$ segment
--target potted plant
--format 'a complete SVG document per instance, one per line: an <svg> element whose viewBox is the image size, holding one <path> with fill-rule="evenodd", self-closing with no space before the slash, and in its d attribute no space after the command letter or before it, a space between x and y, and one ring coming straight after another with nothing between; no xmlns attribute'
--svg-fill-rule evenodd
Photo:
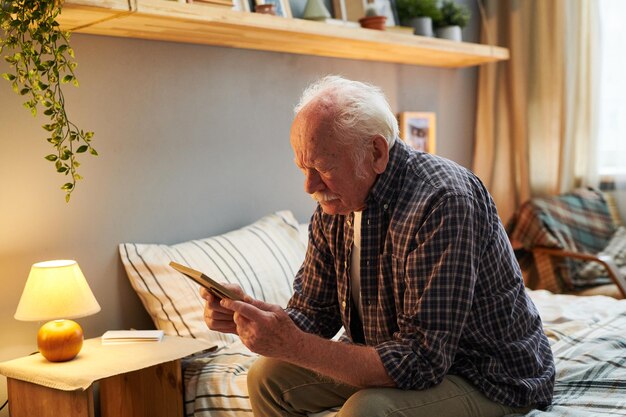
<svg viewBox="0 0 626 417"><path fill-rule="evenodd" d="M24 98L24 106L36 117L38 113L38 108L43 108L42 114L51 120L42 126L48 133L46 139L55 150L44 158L54 163L57 172L68 177L61 189L65 192L67 202L79 179L83 178L76 172L79 165L77 155L86 152L96 156L98 154L91 144L93 133L79 129L68 117L65 107L63 88L68 83L79 86L74 71L77 64L73 61L74 53L69 44L69 33L60 30L56 19L61 10L62 4L61 0L0 0L0 54L5 53L4 58L11 68L0 76L10 83L13 90Z"/></svg>
<svg viewBox="0 0 626 417"><path fill-rule="evenodd" d="M470 12L464 5L460 5L451 0L444 0L444 1L440 9L441 14L439 20L435 21L436 31L436 37L457 41L462 41L462 30L467 24L471 16Z"/></svg>
<svg viewBox="0 0 626 417"><path fill-rule="evenodd" d="M359 20L361 27L370 29L381 30L385 30L386 21L387 17L381 14L379 9L377 5L373 3L368 4L365 10L365 16Z"/></svg>
<svg viewBox="0 0 626 417"><path fill-rule="evenodd" d="M402 25L414 27L414 35L427 36L433 37L433 23L440 19L441 12L438 7L437 0L397 0L396 5L400 21Z"/></svg>

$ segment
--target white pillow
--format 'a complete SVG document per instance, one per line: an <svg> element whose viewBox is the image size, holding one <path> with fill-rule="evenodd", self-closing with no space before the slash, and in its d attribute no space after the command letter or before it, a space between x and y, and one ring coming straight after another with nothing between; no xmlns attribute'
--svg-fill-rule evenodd
<svg viewBox="0 0 626 417"><path fill-rule="evenodd" d="M201 271L217 281L239 284L247 294L265 301L285 306L291 295L293 279L304 259L306 245L302 240L298 223L290 211L281 211L265 217L246 227L221 235L174 245L124 243L119 245L121 258L132 286L157 327L168 335L201 338L220 347L237 340L237 336L221 334L208 329L203 318L204 301L199 295L199 285L170 267L169 262L174 261Z"/></svg>

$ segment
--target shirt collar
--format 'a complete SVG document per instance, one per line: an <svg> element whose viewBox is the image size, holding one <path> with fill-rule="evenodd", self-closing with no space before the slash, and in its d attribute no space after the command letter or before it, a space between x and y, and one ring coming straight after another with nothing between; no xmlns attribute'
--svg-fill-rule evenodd
<svg viewBox="0 0 626 417"><path fill-rule="evenodd" d="M394 145L389 152L389 161L385 170L377 179L368 197L368 202L373 202L387 209L395 202L396 196L398 189L397 184L400 179L399 171L409 156L409 150L406 144L401 139L396 139Z"/></svg>

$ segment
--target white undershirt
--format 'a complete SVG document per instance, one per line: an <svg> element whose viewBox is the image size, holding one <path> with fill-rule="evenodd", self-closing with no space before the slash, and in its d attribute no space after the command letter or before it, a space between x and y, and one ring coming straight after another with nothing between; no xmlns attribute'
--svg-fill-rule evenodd
<svg viewBox="0 0 626 417"><path fill-rule="evenodd" d="M362 211L354 212L353 241L351 255L351 266L350 270L351 280L351 294L358 313L361 320L363 319L360 293L361 287L360 267L361 253L361 225Z"/></svg>

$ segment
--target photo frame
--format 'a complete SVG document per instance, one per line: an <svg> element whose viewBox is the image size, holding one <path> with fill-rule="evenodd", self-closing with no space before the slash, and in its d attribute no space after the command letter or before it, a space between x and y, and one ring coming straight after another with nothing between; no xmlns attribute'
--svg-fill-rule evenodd
<svg viewBox="0 0 626 417"><path fill-rule="evenodd" d="M436 115L432 112L400 112L399 117L400 138L416 150L436 154Z"/></svg>
<svg viewBox="0 0 626 417"><path fill-rule="evenodd" d="M255 0L255 5L270 4L274 4L276 12L276 16L279 16L288 18L292 18L292 12L290 6L289 0Z"/></svg>

